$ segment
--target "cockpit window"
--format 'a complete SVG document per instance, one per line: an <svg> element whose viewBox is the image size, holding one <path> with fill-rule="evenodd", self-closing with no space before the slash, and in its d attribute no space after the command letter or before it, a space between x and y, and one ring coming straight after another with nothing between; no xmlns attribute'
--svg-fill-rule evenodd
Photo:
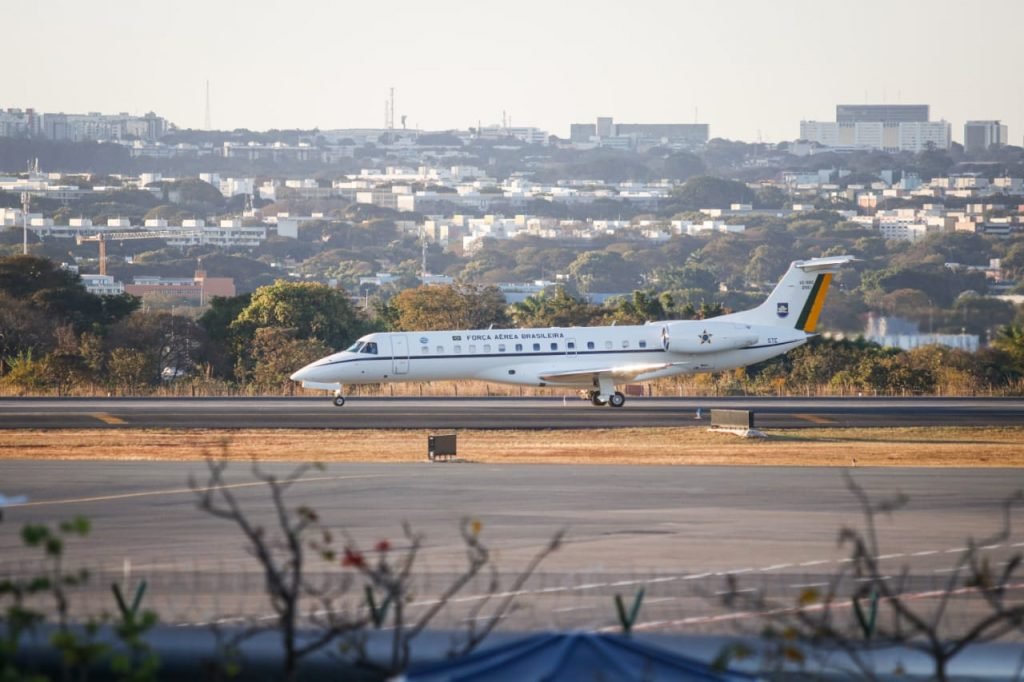
<svg viewBox="0 0 1024 682"><path fill-rule="evenodd" d="M363 344L360 352L374 355L378 354L378 344L374 342L368 342Z"/></svg>
<svg viewBox="0 0 1024 682"><path fill-rule="evenodd" d="M346 351L347 352L357 353L361 351L365 344L366 343L362 341L358 341L349 347Z"/></svg>

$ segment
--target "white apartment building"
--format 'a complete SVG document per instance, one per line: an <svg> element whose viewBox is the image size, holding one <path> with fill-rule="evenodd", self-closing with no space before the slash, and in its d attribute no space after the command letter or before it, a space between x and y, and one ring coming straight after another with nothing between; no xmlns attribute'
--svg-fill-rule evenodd
<svg viewBox="0 0 1024 682"><path fill-rule="evenodd" d="M25 110L10 108L6 110L0 110L0 137L31 137L37 135L41 132L41 117L31 108Z"/></svg>
<svg viewBox="0 0 1024 682"><path fill-rule="evenodd" d="M133 138L143 140L155 141L164 135L168 126L167 121L151 112L140 117L125 113L107 115L96 112L85 114L48 113L43 115L42 133L48 138L54 140L85 141L115 141Z"/></svg>
<svg viewBox="0 0 1024 682"><path fill-rule="evenodd" d="M120 295L124 293L124 284L115 280L113 276L109 275L91 274L81 274L80 276L82 283L88 292L97 295L105 296Z"/></svg>
<svg viewBox="0 0 1024 682"><path fill-rule="evenodd" d="M828 122L818 121L800 121L800 139L815 142L825 147L847 149L881 150L891 152L906 151L916 153L933 146L938 149L949 149L951 144L951 125L945 121L909 121L895 122L861 121Z"/></svg>
<svg viewBox="0 0 1024 682"><path fill-rule="evenodd" d="M728 224L722 221L710 220L706 220L701 223L696 223L686 220L673 220L671 223L671 229L676 234L698 235L712 232L731 233L740 233L745 232L745 225L737 224Z"/></svg>

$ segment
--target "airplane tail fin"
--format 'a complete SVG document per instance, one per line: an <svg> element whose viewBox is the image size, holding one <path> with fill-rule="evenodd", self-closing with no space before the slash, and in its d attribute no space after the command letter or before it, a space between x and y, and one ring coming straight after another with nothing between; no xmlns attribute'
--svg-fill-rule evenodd
<svg viewBox="0 0 1024 682"><path fill-rule="evenodd" d="M778 326L789 326L810 333L814 333L833 276L844 265L857 260L851 256L837 256L792 262L786 273L764 303L751 310L734 313L721 318L748 324Z"/></svg>

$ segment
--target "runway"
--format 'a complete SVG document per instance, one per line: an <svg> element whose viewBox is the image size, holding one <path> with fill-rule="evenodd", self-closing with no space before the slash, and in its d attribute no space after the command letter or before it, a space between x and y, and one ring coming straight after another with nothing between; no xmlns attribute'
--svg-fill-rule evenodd
<svg viewBox="0 0 1024 682"><path fill-rule="evenodd" d="M609 595L650 584L648 615L685 613L689 618L711 607L692 590L719 591L727 572L757 587L769 586L791 595L809 584L819 584L841 567L846 551L835 544L839 528L861 522L857 506L836 469L521 465L424 464L336 464L293 487L288 499L314 509L339 539L346 534L365 548L387 538L399 552L406 545L400 525L406 520L426 538L418 570L430 575L449 574L465 560L457 530L461 517L476 518L502 572L517 571L557 530L566 529L566 545L544 563L541 577L528 588L539 599L548 599L522 618L555 618L554 625L598 625L614 618ZM68 540L68 561L92 566L102 588L124 575L150 580L153 597L169 609L222 610L230 594L260 614L266 605L252 598L263 589L254 561L244 553L241 533L229 523L200 513L187 483L190 474L203 482L203 463L1 461L0 472L4 495L27 495L28 503L9 507L0 530L0 572L17 571L32 554L21 548L17 531L25 522L55 522L84 514L95 528L87 540ZM857 481L877 497L903 492L911 498L906 509L879 520L884 565L895 572L905 565L921 590L940 586L968 537L984 538L999 527L999 502L1021 485L1019 470L857 469ZM275 527L265 486L252 485L247 466L239 464L229 470L233 491L258 524ZM997 563L1024 546L1024 532L1020 529L988 549ZM439 584L427 582L421 593L428 594ZM333 570L328 566L311 562L311 570Z"/></svg>
<svg viewBox="0 0 1024 682"><path fill-rule="evenodd" d="M698 426L707 424L708 410L716 408L753 409L757 425L768 428L829 427L964 426L1024 426L1024 400L995 398L905 398L630 398L624 408L596 407L576 398L368 398L352 397L343 408L335 408L327 398L304 398L44 399L0 398L0 429L122 428L289 428L312 429L418 428L489 429L567 429ZM694 419L699 408L704 419Z"/></svg>

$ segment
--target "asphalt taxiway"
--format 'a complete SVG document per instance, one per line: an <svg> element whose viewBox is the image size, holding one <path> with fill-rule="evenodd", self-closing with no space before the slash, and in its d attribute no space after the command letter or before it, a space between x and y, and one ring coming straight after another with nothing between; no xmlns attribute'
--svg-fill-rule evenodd
<svg viewBox="0 0 1024 682"><path fill-rule="evenodd" d="M457 525L464 515L480 519L505 558L516 562L530 555L559 528L569 529L567 547L551 563L572 570L651 570L668 566L685 571L725 571L835 559L837 529L860 521L857 500L846 490L841 470L826 468L441 464L422 463L396 464L338 464L311 473L288 493L292 500L317 510L324 521L368 545L384 537L401 543L401 523L409 520L440 556L461 557ZM74 550L75 555L173 563L181 558L202 563L241 557L242 535L230 524L199 512L188 479L205 482L204 462L113 462L0 460L0 493L28 499L5 509L6 527L13 530L23 522L52 522L82 514L92 519L96 530ZM904 555L934 550L939 555L998 528L1001 501L1023 485L1019 469L855 469L856 480L876 497L902 492L912 500L905 510L879 523L885 544ZM263 524L274 525L266 485L254 484L247 464L229 466L228 478L239 501ZM17 532L0 533L0 558L19 556ZM267 470L280 474L290 467L269 463Z"/></svg>
<svg viewBox="0 0 1024 682"><path fill-rule="evenodd" d="M820 426L849 427L938 426L1024 426L1024 400L993 398L746 398L630 398L624 408L595 407L577 398L349 398L344 408L334 407L328 398L265 398L80 399L0 399L0 429L121 428L296 428L309 429L424 428L531 429L699 426L712 408L753 409L757 425L772 428ZM699 408L703 420L695 419Z"/></svg>

